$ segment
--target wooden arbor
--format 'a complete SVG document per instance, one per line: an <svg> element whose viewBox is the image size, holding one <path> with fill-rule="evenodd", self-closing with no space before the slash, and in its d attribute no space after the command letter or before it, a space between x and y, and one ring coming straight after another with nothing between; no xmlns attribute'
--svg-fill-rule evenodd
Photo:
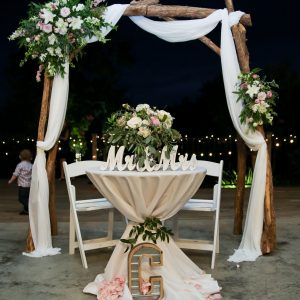
<svg viewBox="0 0 300 300"><path fill-rule="evenodd" d="M129 7L124 12L124 16L139 16L158 17L167 20L178 17L189 18L204 18L211 14L215 9L180 6L158 5L158 1L155 0L133 1ZM268 155L267 176L266 184L264 221L261 247L264 254L269 253L273 250L276 244L276 235L275 214L273 204L273 195L272 172L271 168L270 155ZM235 201L235 214L234 233L239 235L242 231L243 207L245 189L246 157L247 153L243 140L238 136L237 149L238 147L238 174L237 189ZM246 31L245 26L251 26L251 19L250 15L246 14L242 16L239 24L233 26L232 29L239 61L241 72L250 72L249 59L249 55L246 44ZM52 234L57 234L55 207L54 163L57 149L56 145L49 153L47 163L47 171L49 182L50 199L49 204ZM51 91L52 80L45 76L44 81L44 88L41 109L38 133L38 140L43 140L48 113L49 102ZM203 37L199 39L217 54L220 55L220 48L212 41L208 37ZM27 251L33 251L33 246L30 230L27 241ZM225 0L225 4L229 12L234 11L232 0ZM264 130L261 126L260 131L264 136Z"/></svg>

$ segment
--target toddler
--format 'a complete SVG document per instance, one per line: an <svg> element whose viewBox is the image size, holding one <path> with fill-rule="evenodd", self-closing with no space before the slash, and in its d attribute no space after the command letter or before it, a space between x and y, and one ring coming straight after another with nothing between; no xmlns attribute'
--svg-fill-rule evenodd
<svg viewBox="0 0 300 300"><path fill-rule="evenodd" d="M31 182L32 164L31 162L32 158L32 154L30 150L26 149L25 149L20 152L20 153L19 157L21 161L16 167L16 168L12 176L8 182L9 185L17 179L18 179L18 199L21 204L23 204L23 211L20 212L21 215L28 215L28 205L30 188Z"/></svg>

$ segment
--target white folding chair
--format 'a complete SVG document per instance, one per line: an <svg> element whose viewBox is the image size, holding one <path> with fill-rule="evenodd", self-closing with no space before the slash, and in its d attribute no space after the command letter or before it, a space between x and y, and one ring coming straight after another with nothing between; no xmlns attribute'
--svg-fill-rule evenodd
<svg viewBox="0 0 300 300"><path fill-rule="evenodd" d="M104 198L82 200L78 200L76 196L76 190L74 185L71 181L71 178L83 175L85 175L88 169L100 167L103 162L99 161L92 160L88 161L80 161L69 164L63 161L63 165L68 194L70 202L70 215L69 238L69 254L74 254L76 248L79 248L82 262L84 268L88 268L85 252L86 250L90 250L107 247L115 246L118 240L113 240L113 233L114 211L112 204ZM83 240L82 237L77 212L85 212L99 210L104 210L104 209L108 210L108 221L107 236L102 238L90 239Z"/></svg>
<svg viewBox="0 0 300 300"><path fill-rule="evenodd" d="M219 214L220 210L221 190L222 179L223 163L222 159L219 164L215 162L198 160L198 165L207 169L207 173L206 176L212 176L217 178L217 183L213 187L212 195L212 199L191 199L184 205L182 209L183 211L210 212L214 213L214 229L213 238L210 240L180 239L179 237L178 230L178 218L179 217L175 216L174 221L174 239L179 247L184 249L188 249L203 250L212 251L211 269L214 269L216 252L219 253Z"/></svg>

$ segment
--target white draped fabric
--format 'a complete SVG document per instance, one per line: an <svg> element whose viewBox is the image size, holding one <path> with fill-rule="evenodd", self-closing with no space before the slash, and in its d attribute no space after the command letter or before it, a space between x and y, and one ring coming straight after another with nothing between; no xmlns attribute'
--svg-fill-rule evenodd
<svg viewBox="0 0 300 300"><path fill-rule="evenodd" d="M37 153L32 170L32 180L29 199L29 219L35 250L30 253L22 253L25 255L33 257L39 257L58 254L60 253L60 248L53 248L52 246L50 220L48 205L49 201L49 189L46 168L46 161L45 152L51 149L55 144L59 136L62 129L66 111L68 99L69 81L69 65L66 63L64 78L57 74L54 78L51 95L48 122L47 128L44 141L37 141ZM112 7L108 7L105 18L110 24L115 25L122 15L127 6L128 5L113 5ZM108 27L103 30L104 35L108 34L112 27ZM96 41L93 38L90 42Z"/></svg>
<svg viewBox="0 0 300 300"><path fill-rule="evenodd" d="M244 261L254 261L261 253L260 244L263 222L263 209L265 190L265 184L267 160L267 150L265 141L263 137L258 131L252 133L247 130L247 126L241 124L239 117L242 107L242 103L237 101L237 95L232 92L236 90L237 77L240 73L240 70L230 27L238 22L243 13L239 11L228 14L227 9L217 10L205 19L198 20L159 22L150 20L143 17L131 17L131 20L141 28L169 42L181 42L199 38L214 29L219 22L222 21L221 38L221 60L224 84L229 112L235 128L240 135L249 147L258 152L253 177L253 182L249 202L244 232L241 243L238 250L229 259L229 261L237 262Z"/></svg>
<svg viewBox="0 0 300 300"><path fill-rule="evenodd" d="M143 17L131 17L132 21L143 29L167 41L174 42L181 42L199 38L214 29L220 21L222 21L221 42L221 59L226 96L229 110L234 126L249 147L258 152L254 173L244 233L240 247L229 260L237 262L245 260L255 260L261 253L260 247L263 219L263 203L265 191L266 163L267 157L266 144L262 135L258 132L252 133L248 132L246 127L239 122L239 115L242 107L240 102L236 103L237 95L232 93L236 88L237 77L240 72L230 27L238 22L243 13L238 11L228 14L227 9L216 11L206 18L197 20L162 22L153 21ZM52 247L49 221L48 202L48 185L45 167L45 150L49 150L54 144L58 137L64 120L68 91L68 74L66 65L66 74L63 78L56 76L54 80L50 106L50 114L45 141L37 143L37 156L34 165L29 207L30 213L30 223L33 235L33 239L36 249L30 256L41 256L55 254L60 251ZM108 7L104 18L112 24L116 24L128 5L121 5L117 4ZM111 29L107 28L103 31L106 35ZM95 42L95 38L88 41Z"/></svg>

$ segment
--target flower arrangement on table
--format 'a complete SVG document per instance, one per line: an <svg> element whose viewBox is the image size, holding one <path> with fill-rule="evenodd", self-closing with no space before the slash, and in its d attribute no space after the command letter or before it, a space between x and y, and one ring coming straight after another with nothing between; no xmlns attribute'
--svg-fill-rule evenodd
<svg viewBox="0 0 300 300"><path fill-rule="evenodd" d="M117 146L124 146L127 151L135 155L135 162L141 166L143 165L146 159L147 159L154 164L159 161L162 149L166 146L166 155L168 158L175 143L180 140L181 136L179 132L172 128L174 118L167 112L156 108L152 108L147 104L139 104L134 108L127 104L123 104L123 109L114 113L109 117L107 122L108 126L104 136L109 144Z"/></svg>
<svg viewBox="0 0 300 300"><path fill-rule="evenodd" d="M107 42L100 29L111 25L102 18L106 7L100 4L104 0L86 0L84 4L77 0L54 0L44 4L31 3L29 7L29 14L28 19L21 20L19 28L9 37L9 40L19 40L19 46L26 48L25 57L21 62L21 66L29 59L37 59L40 65L36 75L36 80L40 81L41 77L41 73L44 69L48 76L52 77L57 74L64 75L64 65L67 60L71 63L72 58L77 58L83 47L87 44L89 39L95 36L100 42Z"/></svg>
<svg viewBox="0 0 300 300"><path fill-rule="evenodd" d="M241 123L246 123L249 127L250 131L255 131L258 125L268 124L272 125L273 118L278 114L274 111L275 101L278 97L277 91L273 90L279 87L274 80L269 82L265 78L257 74L262 69L256 68L248 73L243 73L238 76L239 81L237 84L237 89L234 93L238 94L238 101L242 101L244 105L240 115L240 119Z"/></svg>

